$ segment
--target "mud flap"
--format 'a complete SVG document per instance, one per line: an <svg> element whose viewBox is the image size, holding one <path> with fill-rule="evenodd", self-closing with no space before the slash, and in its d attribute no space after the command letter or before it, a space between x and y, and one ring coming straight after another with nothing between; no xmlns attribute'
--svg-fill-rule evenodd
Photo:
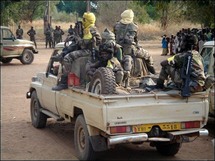
<svg viewBox="0 0 215 161"><path fill-rule="evenodd" d="M90 140L94 151L97 152L99 152L104 151L108 149L107 143L104 137L103 137L99 135L94 135L96 136L90 136Z"/></svg>

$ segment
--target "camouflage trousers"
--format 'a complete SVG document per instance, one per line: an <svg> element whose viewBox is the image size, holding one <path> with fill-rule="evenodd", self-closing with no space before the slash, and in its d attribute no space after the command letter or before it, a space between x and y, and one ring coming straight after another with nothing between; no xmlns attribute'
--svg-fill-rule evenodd
<svg viewBox="0 0 215 161"><path fill-rule="evenodd" d="M173 67L174 66L169 65L167 65L162 67L159 75L159 79L164 80L162 81L167 80L170 78L173 83L174 81L174 83L178 89L181 89L183 85L183 81L181 77L181 70ZM203 87L195 80L194 79L190 79L189 88L190 86L190 91L193 92L198 92L203 91Z"/></svg>
<svg viewBox="0 0 215 161"><path fill-rule="evenodd" d="M141 77L148 74L150 72L154 74L155 74L154 68L153 65L153 59L149 52L141 47L136 48L134 45L133 47L127 48L126 47L126 52L124 52L125 56L124 54L123 61L122 60L124 70L129 71L131 71L131 75L134 76L139 77L139 76Z"/></svg>
<svg viewBox="0 0 215 161"><path fill-rule="evenodd" d="M80 73L82 73L82 75L85 71L85 68L87 61L90 57L91 54L90 50L76 50L78 51L74 51L67 54L64 58L62 63L63 67L63 73L64 75L68 75L69 72L75 73L78 77L80 77ZM78 59L79 58L81 59ZM83 71L84 69L84 72Z"/></svg>

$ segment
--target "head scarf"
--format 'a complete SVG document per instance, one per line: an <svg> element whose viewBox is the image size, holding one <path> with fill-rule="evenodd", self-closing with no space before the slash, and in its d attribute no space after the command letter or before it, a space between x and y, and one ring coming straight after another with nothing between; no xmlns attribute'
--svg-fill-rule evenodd
<svg viewBox="0 0 215 161"><path fill-rule="evenodd" d="M90 32L90 27L96 26L95 25L96 18L94 14L95 13L89 12L85 12L83 16L83 20L84 18L83 23L84 31L84 35L83 39L90 39L92 38L92 34Z"/></svg>
<svg viewBox="0 0 215 161"><path fill-rule="evenodd" d="M121 18L120 22L124 24L128 24L133 22L134 14L134 13L131 9L127 9L129 10L125 10L123 13L122 11Z"/></svg>
<svg viewBox="0 0 215 161"><path fill-rule="evenodd" d="M101 35L103 43L111 43L115 44L115 34L112 32L107 28L102 32L102 34Z"/></svg>

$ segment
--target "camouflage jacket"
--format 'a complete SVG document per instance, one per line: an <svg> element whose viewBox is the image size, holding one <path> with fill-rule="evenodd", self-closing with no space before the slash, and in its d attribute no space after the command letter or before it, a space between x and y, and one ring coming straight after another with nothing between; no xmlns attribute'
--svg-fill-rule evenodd
<svg viewBox="0 0 215 161"><path fill-rule="evenodd" d="M192 57L193 55L191 70L191 74L190 79L194 82L195 82L202 87L203 87L205 83L205 78L206 80L204 72L203 59L199 53L197 51L193 50L192 51ZM175 65L176 68L180 68L181 69L183 65L184 57L185 56L187 52L183 52L185 53L176 54L174 57L174 61Z"/></svg>
<svg viewBox="0 0 215 161"><path fill-rule="evenodd" d="M78 40L78 44L81 49L87 49L92 50L93 46L96 50L97 48L101 42L102 39L101 36L96 27L92 27L90 28L90 32L92 35L92 39L82 39Z"/></svg>
<svg viewBox="0 0 215 161"><path fill-rule="evenodd" d="M117 22L114 27L114 33L116 36L116 43L117 43L123 47L125 46L129 46L134 45L138 43L137 36L138 26L134 23L126 24L120 23L122 22Z"/></svg>

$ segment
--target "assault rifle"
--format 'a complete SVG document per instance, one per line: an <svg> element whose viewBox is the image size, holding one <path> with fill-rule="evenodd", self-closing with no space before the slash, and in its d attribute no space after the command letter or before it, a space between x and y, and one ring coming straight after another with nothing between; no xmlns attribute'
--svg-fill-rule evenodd
<svg viewBox="0 0 215 161"><path fill-rule="evenodd" d="M75 35L81 37L79 38L83 38L83 26L82 21L78 21L78 15L76 15L76 21L74 29L75 31Z"/></svg>
<svg viewBox="0 0 215 161"><path fill-rule="evenodd" d="M191 70L192 64L192 54L193 53L190 52L186 53L186 54L184 58L183 65L183 66L181 70L181 76L183 83L181 89L181 96L184 97L189 97L190 95L190 89L189 85L190 81Z"/></svg>

